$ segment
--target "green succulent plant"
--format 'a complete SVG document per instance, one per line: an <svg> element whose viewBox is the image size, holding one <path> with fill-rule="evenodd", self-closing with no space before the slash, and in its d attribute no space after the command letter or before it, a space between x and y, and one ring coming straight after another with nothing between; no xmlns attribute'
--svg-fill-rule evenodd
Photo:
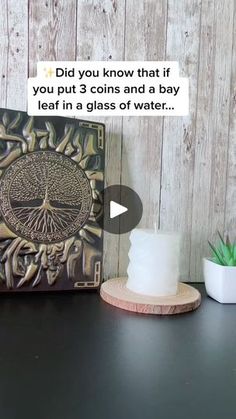
<svg viewBox="0 0 236 419"><path fill-rule="evenodd" d="M218 231L219 238L220 240L218 246L214 246L213 244L208 241L210 247L213 253L211 260L216 263L223 266L236 266L236 244L234 241L233 245L230 241L229 236L226 237L225 241L219 232Z"/></svg>

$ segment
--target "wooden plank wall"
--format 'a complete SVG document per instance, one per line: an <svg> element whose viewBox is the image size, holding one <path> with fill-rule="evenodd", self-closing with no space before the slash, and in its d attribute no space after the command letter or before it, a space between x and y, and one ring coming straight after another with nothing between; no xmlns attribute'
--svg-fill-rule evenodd
<svg viewBox="0 0 236 419"><path fill-rule="evenodd" d="M167 230L181 230L184 234L182 257L182 274L184 280L202 281L201 258L208 253L207 240L213 238L218 228L223 232L229 231L236 235L236 0L103 0L0 0L0 105L15 109L26 110L26 95L27 77L35 75L37 60L166 60L179 60L181 73L190 78L190 114L186 117L129 117L99 118L107 127L107 151L106 184L122 183L134 188L143 200L144 212L141 226L152 227L156 221L161 228ZM128 235L116 236L106 233L104 259L106 278L125 273L128 260L127 254L129 246Z"/></svg>

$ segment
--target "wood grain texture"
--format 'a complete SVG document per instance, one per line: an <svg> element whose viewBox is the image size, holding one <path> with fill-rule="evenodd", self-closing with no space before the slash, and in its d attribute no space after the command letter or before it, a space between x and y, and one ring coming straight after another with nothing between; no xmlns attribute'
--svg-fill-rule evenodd
<svg viewBox="0 0 236 419"><path fill-rule="evenodd" d="M197 85L199 38L201 7L201 3L197 0L186 0L184 1L168 1L168 8L167 46L166 57L169 60L175 60L179 62L180 70L180 75L189 77L190 95L190 112L188 116L176 118L164 118L163 141L162 168L161 200L160 207L160 228L166 230L177 230L183 232L181 267L181 278L184 282L189 280L190 233L191 232L192 198L195 142L195 117L197 105Z"/></svg>
<svg viewBox="0 0 236 419"><path fill-rule="evenodd" d="M7 85L8 63L8 51L9 47L8 28L8 15L7 0L1 0L0 3L1 10L0 19L0 99L2 107L6 107L7 101Z"/></svg>
<svg viewBox="0 0 236 419"><path fill-rule="evenodd" d="M28 0L23 0L20 2L16 2L13 0L1 0L0 4L1 11L0 18L0 97L1 103L7 107L14 109L21 109L25 111L26 107L27 89L26 91L28 72L28 65L27 61L28 49Z"/></svg>
<svg viewBox="0 0 236 419"><path fill-rule="evenodd" d="M236 4L234 4L233 38L232 53L231 76L230 96L229 117L229 136L228 159L227 169L226 190L226 197L225 220L225 229L232 237L233 235L236 237L236 192Z"/></svg>
<svg viewBox="0 0 236 419"><path fill-rule="evenodd" d="M184 313L195 310L201 304L201 296L198 290L186 284L179 283L177 294L175 296L161 297L153 297L135 293L130 290L126 287L127 278L117 278L111 279L102 284L100 291L100 294L103 300L112 305L122 309L138 313L144 314L167 315L171 315Z"/></svg>
<svg viewBox="0 0 236 419"><path fill-rule="evenodd" d="M49 60L75 60L76 54L76 13L77 5L76 0L51 0L37 1L29 0L29 76L32 77L36 75L36 67L37 61Z"/></svg>
<svg viewBox="0 0 236 419"><path fill-rule="evenodd" d="M186 233L182 255L182 276L183 280L202 281L202 257L209 253L207 239L212 239L217 229L236 233L236 102L235 98L236 70L236 0L180 0L103 0L45 0L41 1L27 0L0 0L0 106L26 110L27 74L35 76L37 60L158 60L167 59L179 61L181 74L190 77L190 115L186 117L138 117L91 118L106 123L107 141L106 185L123 183L134 188L143 200L144 214L140 226L152 227L156 221L162 229L177 229ZM125 274L127 265L129 244L128 234L120 237L105 233L104 273L106 278Z"/></svg>
<svg viewBox="0 0 236 419"><path fill-rule="evenodd" d="M139 195L143 204L143 217L141 221L140 226L153 228L156 222L158 226L160 192L162 141L163 117L123 117L122 164L121 183L134 189ZM167 11L167 1L163 0L151 0L144 2L140 2L138 8L135 0L127 1L126 8L125 53L125 60L165 60L166 31ZM127 264L128 266L129 234L120 235L120 249L119 276L126 274Z"/></svg>
<svg viewBox="0 0 236 419"><path fill-rule="evenodd" d="M115 60L119 61L124 59L125 0L113 1L108 0L104 1L98 0L93 0L85 1L83 0L78 2L77 19L77 60L102 60L106 61ZM120 184L121 170L122 128L122 117L108 117L97 119L106 124L106 160L105 185ZM119 236L104 232L104 279L118 274L119 258Z"/></svg>
<svg viewBox="0 0 236 419"><path fill-rule="evenodd" d="M199 63L198 99L196 119L196 136L195 155L193 201L192 226L191 267L191 277L195 280L202 281L202 257L209 254L207 239L212 240L217 230L224 232L226 184L228 157L228 138L229 128L230 98L233 23L234 1L220 2L208 1L202 3L201 36Z"/></svg>

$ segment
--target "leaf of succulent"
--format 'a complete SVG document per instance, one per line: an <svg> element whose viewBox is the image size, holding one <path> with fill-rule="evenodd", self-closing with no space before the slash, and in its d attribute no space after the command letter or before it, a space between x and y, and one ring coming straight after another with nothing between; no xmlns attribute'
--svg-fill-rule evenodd
<svg viewBox="0 0 236 419"><path fill-rule="evenodd" d="M222 265L222 262L221 264L218 258L219 257L214 256L213 255L211 259L214 263Z"/></svg>
<svg viewBox="0 0 236 419"><path fill-rule="evenodd" d="M231 249L232 247L230 240L229 235L229 234L227 234L226 239L226 245L230 246Z"/></svg>
<svg viewBox="0 0 236 419"><path fill-rule="evenodd" d="M228 262L227 266L235 266L236 264L236 262L233 258L233 256Z"/></svg>
<svg viewBox="0 0 236 419"><path fill-rule="evenodd" d="M225 265L225 262L223 257L220 251L211 244L210 241L208 241L209 245L211 248L218 262L215 262L221 265Z"/></svg>
<svg viewBox="0 0 236 419"><path fill-rule="evenodd" d="M219 237L221 242L224 244L225 242L220 232L219 231L218 229L217 233Z"/></svg>
<svg viewBox="0 0 236 419"><path fill-rule="evenodd" d="M236 244L235 240L233 244L231 243L228 234L225 241L224 240L219 231L218 230L218 235L220 239L220 242L218 247L213 246L210 242L208 242L213 252L212 261L215 263L225 266L236 266Z"/></svg>
<svg viewBox="0 0 236 419"><path fill-rule="evenodd" d="M228 264L231 259L233 256L231 252L231 250L225 243L221 242L220 244L221 246L221 250L224 258L227 264Z"/></svg>
<svg viewBox="0 0 236 419"><path fill-rule="evenodd" d="M218 234L220 239L220 244L222 253L226 262L227 265L232 256L230 243L225 242L219 231L218 230Z"/></svg>

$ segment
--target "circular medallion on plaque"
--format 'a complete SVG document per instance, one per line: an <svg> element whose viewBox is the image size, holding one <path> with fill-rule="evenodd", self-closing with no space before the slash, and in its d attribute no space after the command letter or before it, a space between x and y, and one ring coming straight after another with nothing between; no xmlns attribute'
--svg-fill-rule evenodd
<svg viewBox="0 0 236 419"><path fill-rule="evenodd" d="M14 161L6 170L1 179L0 188L0 209L3 219L10 229L18 235L32 241L43 243L48 243L59 242L65 240L74 234L81 228L88 218L90 214L92 203L92 194L89 181L82 169L70 158L62 154L51 151L39 151L27 154Z"/></svg>

